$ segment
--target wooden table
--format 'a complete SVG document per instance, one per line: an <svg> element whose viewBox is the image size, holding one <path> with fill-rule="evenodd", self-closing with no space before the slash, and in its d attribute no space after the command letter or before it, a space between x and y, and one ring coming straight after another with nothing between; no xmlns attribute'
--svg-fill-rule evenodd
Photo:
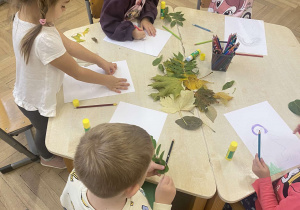
<svg viewBox="0 0 300 210"><path fill-rule="evenodd" d="M262 58L239 56L235 56L226 72L215 72L210 76L204 79L215 83L209 86L216 92L221 91L224 84L229 81L235 80L236 91L233 95L234 98L229 102L228 106L220 105L215 106L218 116L213 124L205 115L201 118L207 123L217 132L214 134L209 128L204 127L204 134L208 149L210 161L212 166L217 187L218 194L223 201L232 203L240 200L255 192L251 185L257 178L252 172L252 163L253 157L233 128L223 115L226 113L264 101L268 101L288 125L293 130L300 121L300 118L288 109L288 103L299 98L300 88L300 45L292 32L288 28L273 24L265 23L266 38L268 51L268 55ZM186 56L198 48L206 54L206 61L199 63L201 76L203 76L211 71L211 43L197 46L194 46L195 43L212 39L212 35L217 34L222 40L224 36L224 22L225 16L187 8L177 7L174 12L182 11L185 15L184 27L178 27L182 38ZM238 142L238 147L236 152L232 161L227 161L225 157L228 147L233 140ZM192 22L213 30L213 34L192 26ZM273 181L291 170L287 170L271 177ZM228 92L233 93L233 88Z"/></svg>
<svg viewBox="0 0 300 210"><path fill-rule="evenodd" d="M172 139L176 141L173 148L171 157L169 161L170 170L168 173L173 179L177 190L192 195L207 199L211 198L216 193L216 186L212 170L210 165L202 128L196 131L188 131L181 128L174 121L179 118L179 114L169 114L160 137L158 143L162 144L162 150L168 150ZM109 61L117 61L126 60L129 68L136 92L89 100L81 101L81 105L86 105L106 103L117 103L121 101L156 110L161 110L160 102L154 102L148 95L154 92L149 85L152 77L159 73L158 68L151 65L155 57L114 45L102 40L105 36L102 31L99 23L78 28L65 32L65 34L68 37L79 32L83 32L87 27L90 28L90 32L86 35L86 41L81 44ZM49 119L46 140L46 147L53 153L66 158L73 159L76 147L78 145L80 137L84 134L82 123L83 118L89 118L92 127L101 123L109 122L116 108L117 107L105 107L74 110L72 103L63 104L62 91L58 94L57 116ZM182 46L180 41L172 35L171 37L161 52L165 59L172 56L173 53L182 52ZM156 28L162 29L162 21L158 18L154 24ZM157 183L160 179L151 177L150 181ZM90 37L96 37L99 44L95 44ZM175 26L174 32L179 34Z"/></svg>

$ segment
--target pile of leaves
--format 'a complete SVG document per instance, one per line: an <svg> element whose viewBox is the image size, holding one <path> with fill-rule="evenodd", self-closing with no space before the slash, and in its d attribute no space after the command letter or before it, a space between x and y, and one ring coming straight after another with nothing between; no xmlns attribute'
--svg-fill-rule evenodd
<svg viewBox="0 0 300 210"><path fill-rule="evenodd" d="M170 13L169 14L168 7L165 8L165 9L165 16L164 20L169 23L170 23L170 26L173 27L177 24L177 25L182 26L183 26L183 21L186 19L182 17L185 15L180 12Z"/></svg>
<svg viewBox="0 0 300 210"><path fill-rule="evenodd" d="M164 174L169 171L169 168L165 161L164 159L163 161L164 151L160 154L159 155L160 151L161 145L160 143L157 148L156 145L157 147L156 141L153 137L152 135L151 137L152 142L154 149L155 150L156 150L152 158L152 161L160 165L164 165L165 166L164 170L158 170L159 175L160 174Z"/></svg>
<svg viewBox="0 0 300 210"><path fill-rule="evenodd" d="M209 119L213 122L217 116L217 112L212 105L220 102L226 105L233 97L224 92L215 93L212 89L208 89L207 85L212 84L211 82L204 80L198 78L199 71L195 60L188 62L184 60L184 56L179 52L178 54L173 54L173 57L161 63L163 56L161 56L153 61L153 66L157 66L163 75L157 75L152 78L153 82L150 86L158 91L157 93L151 93L150 96L155 101L160 100L161 105L163 106L162 111L169 113L174 113L178 112L181 118L175 121L177 124L185 129L192 130L198 129L204 123L200 118L192 116L187 116L183 117L181 111L190 111L196 106L200 112L204 112ZM229 88L235 83L232 81L227 83L223 87L223 91Z"/></svg>

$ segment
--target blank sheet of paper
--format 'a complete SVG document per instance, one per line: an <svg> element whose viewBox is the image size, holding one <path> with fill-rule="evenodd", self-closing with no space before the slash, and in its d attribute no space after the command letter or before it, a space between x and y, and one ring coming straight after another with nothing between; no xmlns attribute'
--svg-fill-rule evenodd
<svg viewBox="0 0 300 210"><path fill-rule="evenodd" d="M227 41L230 34L237 33L237 40L240 44L240 45L236 52L260 55L267 55L267 49L265 33L264 22L261 20L257 20L241 18L225 16L225 28L224 41Z"/></svg>
<svg viewBox="0 0 300 210"><path fill-rule="evenodd" d="M124 42L112 40L106 36L104 39L104 41L121 46L127 48L140 52L154 56L158 56L161 51L171 36L172 35L168 32L158 29L156 29L156 35L155 37L147 35L147 32L146 34L146 38L142 40L124 41Z"/></svg>
<svg viewBox="0 0 300 210"><path fill-rule="evenodd" d="M117 107L110 121L110 123L125 123L135 125L140 127L146 130L149 134L150 136L151 134L155 140L158 141L162 130L167 117L167 114L162 112L146 108L131 104L123 102L120 102Z"/></svg>
<svg viewBox="0 0 300 210"><path fill-rule="evenodd" d="M120 78L126 78L128 83L130 84L130 85L127 90L122 90L121 93L117 93L108 89L106 86L79 81L70 76L66 74L65 75L63 83L64 103L72 102L74 99L83 100L109 96L127 93L134 92L135 92L134 86L131 77L128 66L126 60L122 61L115 62L117 65L117 70L114 75L115 77ZM105 71L99 67L95 64L84 68L87 68L93 71L97 72L101 74L105 74Z"/></svg>
<svg viewBox="0 0 300 210"><path fill-rule="evenodd" d="M258 131L261 130L261 156L269 167L272 175L300 164L300 140L287 125L269 103L266 101L261 103L244 108L225 114L225 116L236 132L250 151L253 156L258 152Z"/></svg>

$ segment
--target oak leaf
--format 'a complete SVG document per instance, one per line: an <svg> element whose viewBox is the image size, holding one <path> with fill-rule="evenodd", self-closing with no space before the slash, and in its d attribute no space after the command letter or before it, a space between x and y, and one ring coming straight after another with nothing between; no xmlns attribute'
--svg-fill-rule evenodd
<svg viewBox="0 0 300 210"><path fill-rule="evenodd" d="M152 86L152 88L157 90L160 92L156 93L151 93L150 96L156 101L160 99L160 97L165 97L171 95L169 94L173 94L174 98L176 98L180 95L180 91L184 89L181 80L177 78L164 76L158 75L157 75L151 79L155 81L156 82L154 82L148 86Z"/></svg>
<svg viewBox="0 0 300 210"><path fill-rule="evenodd" d="M217 92L219 93L215 93L214 98L216 99L220 99L223 104L227 105L228 101L229 101L234 97L229 96L227 93L221 92Z"/></svg>
<svg viewBox="0 0 300 210"><path fill-rule="evenodd" d="M174 97L173 95L168 96L160 99L160 103L163 107L162 106L162 111L169 113L175 113L181 111L189 111L195 107L194 103L195 101L194 94L192 91L186 90L182 90L179 97L175 98Z"/></svg>

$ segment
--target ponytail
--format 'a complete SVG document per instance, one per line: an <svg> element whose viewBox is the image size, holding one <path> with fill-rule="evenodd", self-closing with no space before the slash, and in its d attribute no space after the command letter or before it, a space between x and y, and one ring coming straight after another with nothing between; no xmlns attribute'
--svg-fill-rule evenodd
<svg viewBox="0 0 300 210"><path fill-rule="evenodd" d="M24 57L24 59L27 65L29 60L31 50L35 39L42 29L42 28L44 24L39 24L37 25L31 29L29 31L23 38L21 41L21 49L20 47L21 55L25 56ZM37 2L40 10L40 12L42 19L45 19L46 15L46 14L48 11L49 5L49 1L47 0L38 0ZM49 26L50 25L46 23L46 25L47 25Z"/></svg>

